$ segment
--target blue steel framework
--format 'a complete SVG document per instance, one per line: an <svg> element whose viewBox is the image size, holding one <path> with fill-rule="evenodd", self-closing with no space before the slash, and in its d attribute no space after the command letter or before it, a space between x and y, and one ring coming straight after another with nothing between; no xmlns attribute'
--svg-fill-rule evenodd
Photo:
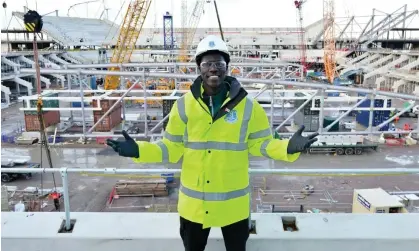
<svg viewBox="0 0 419 251"><path fill-rule="evenodd" d="M173 28L173 16L168 12L167 11L165 15L163 15L163 26L164 44L164 50L172 50L174 47Z"/></svg>

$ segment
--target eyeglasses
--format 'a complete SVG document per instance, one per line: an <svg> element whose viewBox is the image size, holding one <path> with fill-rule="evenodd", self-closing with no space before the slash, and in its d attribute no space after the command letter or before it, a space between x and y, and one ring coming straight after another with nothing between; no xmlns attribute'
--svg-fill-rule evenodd
<svg viewBox="0 0 419 251"><path fill-rule="evenodd" d="M225 69L226 67L226 62L224 61L217 61L215 62L201 62L200 66L201 68L205 68L207 69L211 67L215 67L217 69Z"/></svg>

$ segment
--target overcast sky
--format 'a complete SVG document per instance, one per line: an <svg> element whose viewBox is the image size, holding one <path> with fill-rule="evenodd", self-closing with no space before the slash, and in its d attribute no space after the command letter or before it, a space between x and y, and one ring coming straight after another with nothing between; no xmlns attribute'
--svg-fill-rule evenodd
<svg viewBox="0 0 419 251"><path fill-rule="evenodd" d="M293 0L217 0L218 9L223 27L297 27L297 22L296 11ZM354 15L359 16L371 16L373 7L382 12L390 13L407 3L408 11L419 9L419 0L335 0L335 7L336 17L346 17ZM1 13L1 28L6 27L5 20L9 23L12 11L23 11L23 6L28 5L30 9L35 9L37 5L38 12L42 15L58 9L60 16L66 16L71 5L94 0L1 0L6 2L8 6L6 10L6 17L3 9ZM70 9L69 14L73 17L83 17L98 18L103 10L104 2L109 11L109 20L120 23L127 8L129 0L99 0L94 3L79 5ZM167 11L174 13L174 24L176 27L180 26L181 17L180 14L180 6L181 0L153 0L144 27L153 27L156 20L157 27L162 27L162 15ZM323 0L307 0L303 10L304 20L304 24L308 25L322 18L323 12ZM198 27L218 27L214 6L211 2L211 4L205 4L205 12L200 21ZM416 16L410 26L419 27L419 17ZM188 10L192 11L194 0L188 0ZM22 27L13 20L10 27ZM117 14L122 5L122 10L118 16Z"/></svg>

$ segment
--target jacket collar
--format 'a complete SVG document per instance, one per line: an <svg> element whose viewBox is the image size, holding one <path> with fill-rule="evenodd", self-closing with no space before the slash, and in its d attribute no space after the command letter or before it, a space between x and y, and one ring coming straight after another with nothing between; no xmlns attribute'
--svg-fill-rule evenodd
<svg viewBox="0 0 419 251"><path fill-rule="evenodd" d="M227 91L228 89L230 99L234 99L239 93L240 91L244 91L244 89L241 85L236 78L230 76L226 76L224 80L224 82L227 86ZM202 83L203 81L201 76L198 76L194 81L190 88L193 95L195 99L202 97Z"/></svg>

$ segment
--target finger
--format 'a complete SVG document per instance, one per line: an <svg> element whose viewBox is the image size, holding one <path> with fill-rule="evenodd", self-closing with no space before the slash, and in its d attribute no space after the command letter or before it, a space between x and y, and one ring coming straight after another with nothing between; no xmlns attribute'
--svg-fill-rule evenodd
<svg viewBox="0 0 419 251"><path fill-rule="evenodd" d="M115 145L117 145L119 143L117 142L116 141L111 139L107 139L106 142L106 144L110 146Z"/></svg>
<svg viewBox="0 0 419 251"><path fill-rule="evenodd" d="M109 138L106 142L106 144L112 148L113 148L114 151L118 152L119 148L119 144L116 142L112 140L109 140Z"/></svg>
<svg viewBox="0 0 419 251"><path fill-rule="evenodd" d="M111 146L115 152L119 152L120 150L120 149L119 145L114 145L112 146Z"/></svg>
<svg viewBox="0 0 419 251"><path fill-rule="evenodd" d="M319 135L319 133L317 132L315 133L314 133L308 136L309 139L313 139Z"/></svg>
<svg viewBox="0 0 419 251"><path fill-rule="evenodd" d="M126 140L132 140L132 139L129 135L124 129L122 132L122 134Z"/></svg>
<svg viewBox="0 0 419 251"><path fill-rule="evenodd" d="M305 126L303 125L297 130L296 134L297 134L301 135L305 128Z"/></svg>
<svg viewBox="0 0 419 251"><path fill-rule="evenodd" d="M319 139L315 138L310 140L309 140L307 144L305 145L308 147L312 145L312 144L318 140Z"/></svg>
<svg viewBox="0 0 419 251"><path fill-rule="evenodd" d="M107 140L106 144L111 147L116 151L118 151L119 145L118 143L112 140Z"/></svg>

